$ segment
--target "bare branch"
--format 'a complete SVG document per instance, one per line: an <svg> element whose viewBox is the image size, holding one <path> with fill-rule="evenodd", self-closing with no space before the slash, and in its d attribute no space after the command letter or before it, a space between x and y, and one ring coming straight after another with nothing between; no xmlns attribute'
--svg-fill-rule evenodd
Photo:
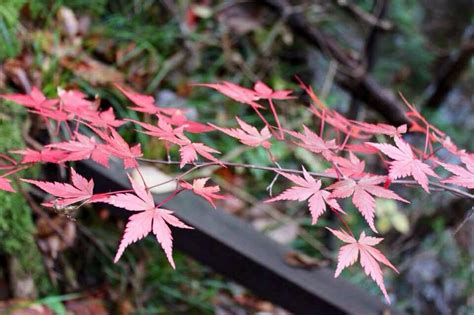
<svg viewBox="0 0 474 315"><path fill-rule="evenodd" d="M435 108L441 104L464 72L469 66L471 59L474 54L474 32L467 38L464 42L458 52L451 54L447 61L442 65L438 75L434 82L428 87L427 92L429 95L425 104L426 107Z"/></svg>
<svg viewBox="0 0 474 315"><path fill-rule="evenodd" d="M338 6L350 15L355 18L377 29L384 31L393 31L395 28L393 23L387 20L381 19L377 16L365 11L358 6L347 0L333 0Z"/></svg>

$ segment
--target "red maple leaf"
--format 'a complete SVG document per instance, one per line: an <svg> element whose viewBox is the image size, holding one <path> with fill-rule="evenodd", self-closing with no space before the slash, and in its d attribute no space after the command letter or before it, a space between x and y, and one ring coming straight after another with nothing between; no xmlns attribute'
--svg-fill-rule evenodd
<svg viewBox="0 0 474 315"><path fill-rule="evenodd" d="M318 154L322 154L325 159L329 161L335 156L333 151L338 149L335 140L326 141L319 136L304 125L303 124L304 134L294 131L287 131L290 135L302 141L303 142L296 142L294 143L310 151Z"/></svg>
<svg viewBox="0 0 474 315"><path fill-rule="evenodd" d="M349 243L340 248L338 256L338 265L335 273L335 277L338 277L343 269L352 265L358 260L360 252L360 263L363 268L365 273L373 279L382 291L388 303L391 304L383 281L383 274L379 264L379 262L389 267L398 273L398 271L379 250L373 247L382 241L384 238L379 238L367 236L362 232L358 240L344 231L327 228L330 231L338 238L345 243Z"/></svg>
<svg viewBox="0 0 474 315"><path fill-rule="evenodd" d="M232 137L239 139L241 143L249 146L256 147L261 146L268 150L271 146L271 143L268 141L271 137L271 133L266 125L260 132L254 127L248 124L236 117L236 119L241 128L242 129L234 128L223 128L210 124L214 128Z"/></svg>
<svg viewBox="0 0 474 315"><path fill-rule="evenodd" d="M15 191L11 185L10 182L10 180L4 177L0 177L0 190L11 192L15 192Z"/></svg>
<svg viewBox="0 0 474 315"><path fill-rule="evenodd" d="M246 104L252 107L262 121L270 128L271 126L259 110L263 108L260 104L256 103L261 97L253 90L248 89L240 86L231 82L223 81L222 83L218 83L200 84L197 83L192 85L198 86L202 86L214 89L222 94L227 96L240 103Z"/></svg>
<svg viewBox="0 0 474 315"><path fill-rule="evenodd" d="M343 213L344 212L339 205L336 200L330 198L330 192L327 191L321 188L321 180L315 180L303 167L303 177L278 171L277 172L297 185L286 190L279 195L264 202L272 202L280 200L290 200L303 201L308 200L310 210L312 217L312 224L316 224L318 219L326 210L326 205L328 205L332 208Z"/></svg>
<svg viewBox="0 0 474 315"><path fill-rule="evenodd" d="M172 125L179 127L183 127L184 130L191 133L201 133L208 132L213 130L213 128L207 125L194 121L188 119L185 115L182 110L176 110L170 117L163 115L156 115L160 118L166 121Z"/></svg>
<svg viewBox="0 0 474 315"><path fill-rule="evenodd" d="M55 201L43 204L46 206L58 208L63 208L79 202L91 201L93 194L94 183L92 179L89 181L80 175L71 167L71 178L72 184L55 182L48 182L25 179L20 179L23 181L34 185L56 197Z"/></svg>
<svg viewBox="0 0 474 315"><path fill-rule="evenodd" d="M138 121L132 120L131 121L139 125L145 129L144 133L150 136L159 138L161 140L173 143L179 145L184 145L188 143L189 139L184 135L183 131L183 127L173 128L167 121L163 119L159 119L156 126Z"/></svg>
<svg viewBox="0 0 474 315"><path fill-rule="evenodd" d="M365 161L358 159L356 155L349 151L349 159L339 156L335 156L331 159L333 164L337 165L337 170L335 167L326 170L325 173L336 176L343 175L341 176L356 178L361 177L364 173L365 165Z"/></svg>
<svg viewBox="0 0 474 315"><path fill-rule="evenodd" d="M181 157L180 168L189 163L196 161L198 158L198 154L211 161L219 164L223 166L222 162L213 156L212 154L216 153L219 154L220 152L202 143L192 143L189 139L189 142L181 147L179 151Z"/></svg>
<svg viewBox="0 0 474 315"><path fill-rule="evenodd" d="M110 128L111 136L107 135L103 133L100 134L106 142L107 144L104 148L112 155L118 158L123 160L125 168L133 168L138 166L136 159L142 156L141 147L140 143L130 148L128 144L114 129Z"/></svg>
<svg viewBox="0 0 474 315"><path fill-rule="evenodd" d="M42 109L38 110L31 110L29 111L40 116L46 119L47 118L59 122L57 123L65 122L74 118L74 114L68 113L65 112L60 110L54 109Z"/></svg>
<svg viewBox="0 0 474 315"><path fill-rule="evenodd" d="M161 108L157 106L155 102L155 98L151 96L138 93L129 89L126 89L118 84L114 84L116 88L120 90L127 98L133 102L136 106L131 107L132 110L145 113L154 114L158 114L162 113L166 114L171 115L178 109L174 108Z"/></svg>
<svg viewBox="0 0 474 315"><path fill-rule="evenodd" d="M56 99L47 99L41 91L34 86L29 94L4 94L0 95L3 98L32 109L51 109L59 101Z"/></svg>
<svg viewBox="0 0 474 315"><path fill-rule="evenodd" d="M98 128L105 128L110 127L115 128L119 127L125 123L123 120L117 120L112 107L104 111L100 112L95 111L93 112L80 115L82 119L92 124Z"/></svg>
<svg viewBox="0 0 474 315"><path fill-rule="evenodd" d="M157 126L155 126L137 121L133 121L146 129L145 133L151 136L157 137L162 140L179 145L180 149L179 151L181 159L180 168L187 164L196 161L198 158L198 154L209 160L222 165L222 162L215 158L212 154L220 152L202 143L194 143L183 134L183 127L174 128L164 120L160 119Z"/></svg>
<svg viewBox="0 0 474 315"><path fill-rule="evenodd" d="M20 150L10 151L11 153L23 155L22 161L21 162L22 164L31 163L43 162L48 163L61 163L68 154L67 152L56 150L51 150L50 148L46 148L40 151L37 151L27 148L24 150Z"/></svg>
<svg viewBox="0 0 474 315"><path fill-rule="evenodd" d="M369 176L367 175L358 180L350 179L345 179L337 182L326 188L329 190L333 190L330 196L332 198L346 198L352 196L352 201L368 223L370 228L375 232L377 232L374 224L375 208L375 200L373 196L389 199L397 200L410 203L392 191L380 186L378 186L386 181L386 176Z"/></svg>
<svg viewBox="0 0 474 315"><path fill-rule="evenodd" d="M96 117L97 115L98 103L93 102L86 99L87 95L79 91L75 90L64 90L58 87L58 94L60 101L59 111L62 112L72 119L75 117L84 118L86 121L88 117Z"/></svg>
<svg viewBox="0 0 474 315"><path fill-rule="evenodd" d="M106 167L109 167L108 161L109 159L109 153L106 146L97 142L94 137L90 137L90 138L79 133L75 133L75 139L67 142L55 143L48 145L47 148L51 148L60 150L67 154L65 157L60 158L60 161L77 161L91 158L94 161Z"/></svg>
<svg viewBox="0 0 474 315"><path fill-rule="evenodd" d="M186 182L180 182L181 187L186 189L191 190L196 194L202 197L208 201L215 209L216 207L213 199L226 199L226 197L222 195L217 194L220 190L219 186L209 186L205 187L205 185L210 178L208 177L204 178L194 179L193 183L192 185Z"/></svg>
<svg viewBox="0 0 474 315"><path fill-rule="evenodd" d="M398 127L395 127L391 125L380 123L374 124L363 122L356 121L352 120L351 123L357 126L362 131L368 134L375 135L380 134L387 135L393 137L398 136L396 137L401 137L401 135L407 132L407 125L405 124Z"/></svg>
<svg viewBox="0 0 474 315"><path fill-rule="evenodd" d="M458 165L444 163L440 163L443 167L449 171L455 175L448 179L441 181L444 183L454 184L460 186L465 187L469 189L474 189L474 159L472 156L465 154L467 155L461 156L461 160L465 165L466 169Z"/></svg>
<svg viewBox="0 0 474 315"><path fill-rule="evenodd" d="M268 101L273 115L276 122L277 126L280 131L280 138L283 139L284 137L280 122L274 105L273 103L273 99L280 100L284 100L293 99L296 97L289 95L293 92L290 90L280 90L274 91L268 86L264 83L259 81L254 84L254 90L259 97Z"/></svg>
<svg viewBox="0 0 474 315"><path fill-rule="evenodd" d="M416 158L409 144L404 141L395 135L394 139L396 146L388 144L366 143L369 145L375 147L394 160L390 162L389 173L390 179L396 179L406 177L411 175L421 186L429 194L428 179L427 175L438 178L439 176L433 171L429 165Z"/></svg>
<svg viewBox="0 0 474 315"><path fill-rule="evenodd" d="M221 83L197 83L192 85L206 87L214 89L221 93L238 102L249 105L255 109L260 109L264 107L257 103L256 103L260 98L258 94L254 91L243 87L228 81L224 81Z"/></svg>
<svg viewBox="0 0 474 315"><path fill-rule="evenodd" d="M114 263L118 261L127 247L131 244L143 238L152 232L163 249L171 266L175 269L175 264L172 255L172 236L171 231L168 225L188 229L193 229L174 216L172 211L165 209L156 207L153 197L149 190L142 184L128 176L135 194L121 193L110 196L99 201L132 211L141 211L129 217L122 239L114 259Z"/></svg>

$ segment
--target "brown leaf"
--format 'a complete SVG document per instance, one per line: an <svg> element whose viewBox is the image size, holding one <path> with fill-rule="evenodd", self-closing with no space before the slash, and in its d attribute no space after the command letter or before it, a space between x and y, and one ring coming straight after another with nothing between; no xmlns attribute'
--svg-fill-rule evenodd
<svg viewBox="0 0 474 315"><path fill-rule="evenodd" d="M124 77L122 73L118 71L114 68L96 60L88 56L84 56L78 60L74 60L73 58L69 57L63 57L60 61L62 66L72 71L76 75L88 82L92 85L104 85L112 83L120 83L124 81Z"/></svg>
<svg viewBox="0 0 474 315"><path fill-rule="evenodd" d="M75 315L89 314L100 315L108 315L109 313L106 308L103 301L96 299L85 299L83 300L71 300L66 302L65 304L68 314Z"/></svg>
<svg viewBox="0 0 474 315"><path fill-rule="evenodd" d="M296 252L288 252L284 257L284 262L293 267L301 268L306 269L310 269L327 266L330 262L327 260L322 260L311 257L302 253Z"/></svg>

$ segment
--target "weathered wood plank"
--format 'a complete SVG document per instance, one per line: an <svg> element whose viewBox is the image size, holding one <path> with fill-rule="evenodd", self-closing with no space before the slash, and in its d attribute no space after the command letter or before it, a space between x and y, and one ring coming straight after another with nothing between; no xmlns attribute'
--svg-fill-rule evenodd
<svg viewBox="0 0 474 315"><path fill-rule="evenodd" d="M284 256L291 250L279 244L254 229L250 225L235 217L219 210L215 210L201 199L188 192L184 192L166 204L167 208L174 210L177 216L196 230L173 229L175 247L221 274L245 286L259 296L298 314L380 314L386 310L390 310L390 314L400 314L395 310L390 308L382 303L379 297L372 296L345 280L333 278L333 271L325 268L305 269L293 267L285 263ZM93 163L86 162L78 165L79 172L83 175L94 178L97 190L101 192L128 189L129 183L122 171L113 171L107 170ZM128 215L125 211L117 209L119 215ZM163 196L155 195L156 201L162 200Z"/></svg>

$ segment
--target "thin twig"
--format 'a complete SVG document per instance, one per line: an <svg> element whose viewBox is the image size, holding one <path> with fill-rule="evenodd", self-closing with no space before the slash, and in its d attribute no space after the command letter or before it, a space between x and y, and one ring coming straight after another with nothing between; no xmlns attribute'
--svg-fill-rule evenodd
<svg viewBox="0 0 474 315"><path fill-rule="evenodd" d="M466 215L462 222L458 225L453 234L454 235L456 235L460 230L467 222L470 219L474 212L474 207L471 207L471 208Z"/></svg>
<svg viewBox="0 0 474 315"><path fill-rule="evenodd" d="M241 163L229 162L221 161L220 164L229 167L237 167L267 171L297 174L303 174L302 170L283 168L279 168L275 167ZM429 181L428 185L433 188L436 188L453 193L455 195L470 199L474 199L474 195L454 187L439 183ZM195 162L194 166L189 170L178 177L181 178L199 168L220 165L216 162ZM172 161L142 158L137 159L141 161L150 163L172 165L179 165L181 161ZM411 185L421 187L417 181L413 180L394 180L390 183L400 185ZM338 176L320 172L307 172L313 176L337 180ZM175 180L177 179L172 179L158 185L161 185Z"/></svg>

